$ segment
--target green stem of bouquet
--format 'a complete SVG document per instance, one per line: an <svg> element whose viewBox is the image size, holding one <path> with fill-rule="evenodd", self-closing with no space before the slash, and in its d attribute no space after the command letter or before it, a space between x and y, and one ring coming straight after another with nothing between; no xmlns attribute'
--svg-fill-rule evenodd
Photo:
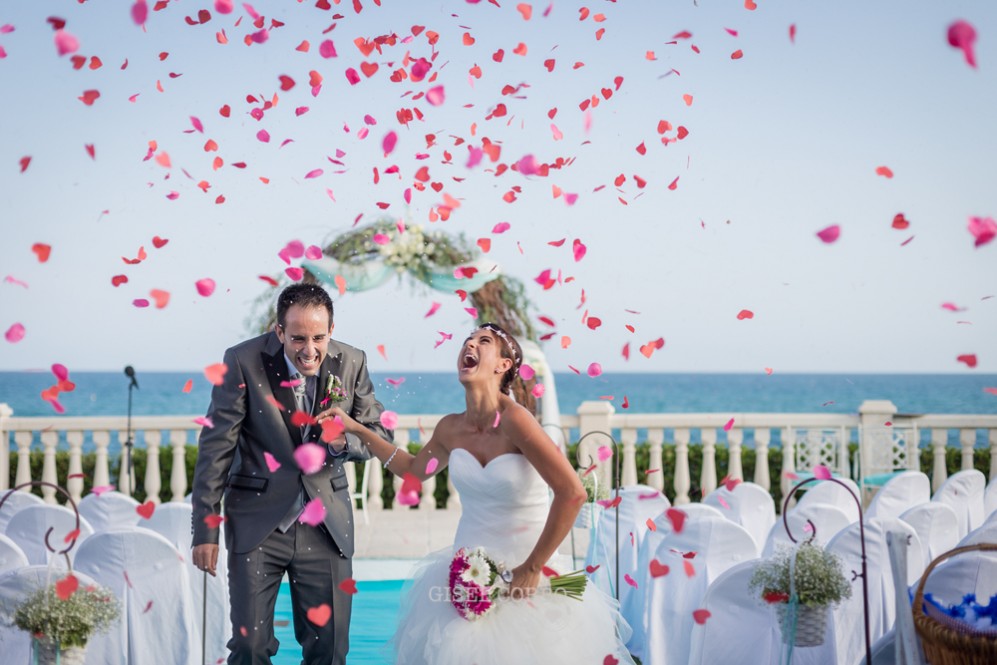
<svg viewBox="0 0 997 665"><path fill-rule="evenodd" d="M588 580L584 570L580 570L550 578L550 587L552 592L562 594L577 600L581 600L583 594Z"/></svg>

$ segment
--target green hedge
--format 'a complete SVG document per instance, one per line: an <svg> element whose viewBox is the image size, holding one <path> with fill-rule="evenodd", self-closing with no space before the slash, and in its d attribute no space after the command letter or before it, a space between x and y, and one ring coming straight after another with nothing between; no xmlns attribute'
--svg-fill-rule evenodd
<svg viewBox="0 0 997 665"><path fill-rule="evenodd" d="M703 494L699 485L702 466L702 445L689 445L690 482L690 499L698 502ZM782 495L779 479L781 475L782 453L781 448L769 448L770 491L777 506L781 509ZM662 452L665 480L665 495L674 502L673 473L675 466L675 445L665 443ZM147 499L143 486L146 466L146 450L135 448L133 462L137 488L133 496L142 503ZM172 471L172 454L167 453L160 456L162 479L160 500L164 502L171 499L170 479ZM447 485L448 470L445 469L436 476L435 496L438 509L445 507L449 492ZM644 483L649 465L649 445L637 445L636 450L637 478ZM745 480L753 480L756 460L754 449L744 447L742 451L742 466ZM95 453L83 454L84 494L90 492L95 462ZM974 450L974 466L988 477L990 467L990 449L978 448ZM724 446L716 446L716 464L718 480L727 475L729 450ZM946 461L949 476L961 469L961 448L946 448ZM394 498L393 475L382 469L384 480L382 495L386 507L392 506ZM187 487L190 492L197 453L197 446L186 446ZM68 452L59 450L56 454L57 477L64 480L68 474ZM30 457L32 478L40 479L44 454L40 451L33 451ZM930 477L933 466L933 450L924 447L921 451L921 467ZM110 484L117 484L121 459L114 459L110 472ZM17 463L16 454L11 454L9 484L13 486ZM568 450L569 460L575 460L577 444L571 444ZM408 448L414 455L420 448L419 444L409 443ZM857 445L850 445L852 459L857 453ZM358 478L364 465L358 463ZM41 495L40 488L35 488L34 493Z"/></svg>

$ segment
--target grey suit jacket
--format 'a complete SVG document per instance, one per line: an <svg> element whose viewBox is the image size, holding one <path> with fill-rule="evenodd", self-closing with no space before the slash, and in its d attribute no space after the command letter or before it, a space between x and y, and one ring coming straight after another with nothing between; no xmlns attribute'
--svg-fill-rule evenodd
<svg viewBox="0 0 997 665"><path fill-rule="evenodd" d="M343 464L346 460L369 460L370 454L354 435L348 436L348 452L334 457L329 451L322 469L312 475L303 475L292 455L301 442L301 430L289 420L296 409L293 388L280 385L290 379L282 345L272 331L228 349L223 358L228 369L222 384L214 387L208 414L214 427L202 429L193 481L193 544L219 543L219 531L204 522L207 516L220 514L224 499L226 545L230 551L243 554L259 546L297 501L302 486L310 500L319 496L326 510L325 525L343 556L352 557L354 550L353 508ZM348 396L338 405L359 422L391 441L393 435L378 422L384 406L375 398L363 350L335 341L330 341L329 352L320 369L314 412L320 411L329 374L339 376ZM263 453L270 453L281 466L271 473Z"/></svg>

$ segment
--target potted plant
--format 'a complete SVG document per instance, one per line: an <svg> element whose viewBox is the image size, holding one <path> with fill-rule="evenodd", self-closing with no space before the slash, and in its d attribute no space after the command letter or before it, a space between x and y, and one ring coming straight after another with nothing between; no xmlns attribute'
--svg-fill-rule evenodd
<svg viewBox="0 0 997 665"><path fill-rule="evenodd" d="M604 485L600 487L595 472L586 474L579 469L578 473L587 495L586 503L582 507L575 520L575 528L589 528L593 526L602 508L596 501L607 500L609 495L608 488Z"/></svg>
<svg viewBox="0 0 997 665"><path fill-rule="evenodd" d="M811 541L807 541L795 548L782 548L771 558L762 562L755 570L750 581L751 589L758 592L762 601L775 606L783 636L783 642L788 642L792 631L790 605L791 595L795 592L796 601L795 646L816 646L823 643L829 607L851 596L851 586L842 569L841 561L835 554L826 551ZM793 583L791 588L791 570Z"/></svg>
<svg viewBox="0 0 997 665"><path fill-rule="evenodd" d="M95 586L76 588L72 581L76 579L70 573L69 577L37 590L26 598L15 610L13 619L16 626L32 635L38 664L84 665L86 643L91 636L106 631L120 615L120 605L116 598L108 589Z"/></svg>

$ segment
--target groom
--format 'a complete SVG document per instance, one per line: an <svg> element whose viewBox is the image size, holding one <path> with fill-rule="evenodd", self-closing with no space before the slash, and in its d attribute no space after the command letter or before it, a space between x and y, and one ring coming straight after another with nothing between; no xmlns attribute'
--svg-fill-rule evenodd
<svg viewBox="0 0 997 665"><path fill-rule="evenodd" d="M231 665L268 665L279 647L273 632L274 606L284 573L289 576L295 631L306 665L344 664L346 659L352 595L339 585L352 577L354 524L344 461L369 459L370 454L353 434L324 441L322 425L308 423L303 414L317 414L334 403L381 436L391 436L378 422L383 406L375 398L363 351L330 339L333 329L333 304L327 292L318 285L296 283L283 290L277 301L277 323L272 331L226 350L224 381L213 389L208 415L212 424L202 430L193 482L193 564L215 576L219 550L219 516L223 502L233 635L229 643ZM306 442L318 445L321 467L306 474L295 459L295 451ZM315 527L298 520L308 503L308 515L325 513Z"/></svg>

